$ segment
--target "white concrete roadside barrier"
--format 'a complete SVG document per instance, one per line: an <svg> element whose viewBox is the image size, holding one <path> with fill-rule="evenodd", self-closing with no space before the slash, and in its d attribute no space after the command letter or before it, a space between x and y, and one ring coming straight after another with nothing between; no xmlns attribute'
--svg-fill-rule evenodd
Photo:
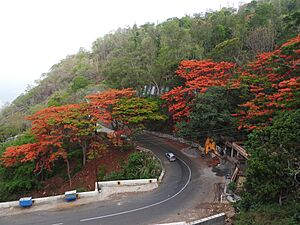
<svg viewBox="0 0 300 225"><path fill-rule="evenodd" d="M188 222L183 221L183 222L164 223L162 224L153 224L156 225L224 225L225 223L225 213L221 213L219 214L218 214L204 218L203 218L199 220Z"/></svg>
<svg viewBox="0 0 300 225"><path fill-rule="evenodd" d="M225 223L225 213L219 213L221 214L217 214L209 217L203 218L199 220L187 223L187 225L224 225Z"/></svg>
<svg viewBox="0 0 300 225"><path fill-rule="evenodd" d="M131 180L124 180L108 181L98 182L99 187L108 187L125 186L133 186L146 184L153 183L157 183L157 179L135 179Z"/></svg>
<svg viewBox="0 0 300 225"><path fill-rule="evenodd" d="M79 199L81 198L85 198L97 196L99 197L99 200L101 200L101 196L108 196L115 193L128 192L135 192L143 189L141 187L145 186L144 190L151 190L157 187L157 178L153 179L146 179L126 180L108 181L102 182L98 182L98 186L101 188L98 192L97 183L95 183L95 191L83 192L78 192L77 194ZM65 202L65 195L58 195L56 196L52 196L32 199L34 206L41 205L45 205L50 203ZM19 201L11 201L9 202L4 202L0 203L0 208L19 208ZM104 194L102 194L102 189L106 188ZM152 186L146 186L150 184ZM106 187L111 187L109 188Z"/></svg>
<svg viewBox="0 0 300 225"><path fill-rule="evenodd" d="M64 195L56 195L58 196L53 196L38 198L33 199L34 201L34 205L39 204L49 203L50 202L59 200L64 198Z"/></svg>
<svg viewBox="0 0 300 225"><path fill-rule="evenodd" d="M83 192L78 192L77 195L78 193L78 198L87 197L93 197L99 194L99 193L96 189L95 191Z"/></svg>
<svg viewBox="0 0 300 225"><path fill-rule="evenodd" d="M197 148L203 152L204 152L204 148L199 144L194 142L183 139L184 138L177 137L173 135L157 132L144 130L146 131L143 132L159 137L166 138L170 140L177 141L181 143L183 143L191 146L192 147Z"/></svg>
<svg viewBox="0 0 300 225"><path fill-rule="evenodd" d="M157 224L153 224L156 225L187 225L187 223L185 222L173 222L175 223L171 223Z"/></svg>
<svg viewBox="0 0 300 225"><path fill-rule="evenodd" d="M15 207L19 206L19 201L12 201L8 202L4 202L0 203L0 208L6 208Z"/></svg>

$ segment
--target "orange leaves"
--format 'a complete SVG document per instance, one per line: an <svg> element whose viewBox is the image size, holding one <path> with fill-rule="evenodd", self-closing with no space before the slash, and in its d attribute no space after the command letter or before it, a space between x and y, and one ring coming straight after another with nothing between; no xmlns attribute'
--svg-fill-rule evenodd
<svg viewBox="0 0 300 225"><path fill-rule="evenodd" d="M250 86L250 92L255 93L259 93L265 89L261 86L250 85L249 88Z"/></svg>
<svg viewBox="0 0 300 225"><path fill-rule="evenodd" d="M300 71L300 53L299 49L300 41L300 35L297 37L282 45L279 49L272 52L262 54L258 56L257 60L249 64L247 71L241 74L242 81L246 82L249 86L249 91L254 94L254 98L241 106L246 114L240 116L240 123L243 123L243 126L249 129L255 125L257 128L269 125L275 112L278 110L286 110L299 107L299 97L300 79L299 75Z"/></svg>
<svg viewBox="0 0 300 225"><path fill-rule="evenodd" d="M202 61L194 60L183 60L180 64L178 69L176 72L178 75L187 80L192 80L201 76L205 76L204 77L208 76L214 77L212 76L217 75L220 77L224 76L225 78L227 73L231 71L236 65L232 63L226 62L222 62L218 63L208 60L200 60Z"/></svg>
<svg viewBox="0 0 300 225"><path fill-rule="evenodd" d="M281 48L295 44L300 42L300 34L296 37L291 39L287 42L282 45ZM299 50L298 48L297 50Z"/></svg>
<svg viewBox="0 0 300 225"><path fill-rule="evenodd" d="M89 109L87 104L74 104L72 105L67 105L56 107L50 107L41 110L27 118L32 121L32 126L31 131L34 135L37 142L33 144L27 144L20 146L7 148L2 157L1 160L5 166L12 166L18 163L22 163L30 161L34 161L36 164L36 172L37 172L43 169L51 170L52 164L59 158L67 159L67 152L63 147L63 143L75 142L75 141L79 142L82 135L81 131L83 130L84 135L83 136L94 132L94 124L89 114Z"/></svg>
<svg viewBox="0 0 300 225"><path fill-rule="evenodd" d="M132 89L116 90L112 89L98 94L88 96L90 103L73 104L55 107L51 107L40 110L28 118L32 123L31 131L34 135L37 142L33 144L28 144L20 146L7 148L2 157L1 160L4 166L12 166L18 163L33 161L36 163L36 172L45 169L50 170L54 162L60 158L67 159L67 151L65 148L71 143L77 144L84 148L89 145L89 142L93 142L95 137L96 123L101 119L111 120L111 112L112 106L116 104L120 99L132 97L135 93Z"/></svg>
<svg viewBox="0 0 300 225"><path fill-rule="evenodd" d="M101 108L106 108L111 105L116 103L122 98L128 98L134 96L136 93L137 92L130 88L126 89L119 90L115 89L110 89L106 91L99 93L87 96L85 97L88 99L89 99L91 104L97 106Z"/></svg>
<svg viewBox="0 0 300 225"><path fill-rule="evenodd" d="M216 86L230 86L234 88L239 86L238 82L232 82L233 74L235 73L236 67L235 63L225 62L214 62L210 60L204 60L200 61L196 60L183 60L180 64L178 70L176 71L177 75L185 79L185 82L183 86L176 87L171 90L167 93L162 96L162 99L168 100L168 109L171 114L174 121L186 120L190 112L190 105L197 94L201 93L205 93L209 87Z"/></svg>
<svg viewBox="0 0 300 225"><path fill-rule="evenodd" d="M278 110L287 110L300 107L300 103L299 99L300 95L299 91L300 85L300 48L300 34L283 45L278 49L272 52L263 53L257 56L256 60L248 64L246 68L238 68L234 63L221 62L219 63L208 60L197 61L195 60L185 60L181 62L176 72L178 76L184 78L184 86L176 87L164 95L162 98L168 101L167 104L174 121L187 120L186 116L189 115L194 97L198 94L206 92L209 87L216 86L225 86L232 89L233 88L248 87L250 100L240 105L240 114L233 114L240 117L240 126L251 130L266 126L271 123L274 113Z"/></svg>
<svg viewBox="0 0 300 225"><path fill-rule="evenodd" d="M39 142L37 143L29 144L25 144L20 146L16 146L8 147L4 153L3 154L1 160L4 166L9 167L13 166L17 163L22 163L32 161L36 161L36 167L35 171L39 171L44 168L51 170L51 165L57 158L66 156L66 153L61 149L60 148L57 152L53 152L53 147L50 142Z"/></svg>
<svg viewBox="0 0 300 225"><path fill-rule="evenodd" d="M135 95L136 93L137 92L130 88L126 89L119 90L115 89L110 89L106 91L99 93L87 96L86 97L89 101L89 102L93 116L104 122L111 122L112 119L111 112L112 107L119 102L120 99L125 98L129 98Z"/></svg>

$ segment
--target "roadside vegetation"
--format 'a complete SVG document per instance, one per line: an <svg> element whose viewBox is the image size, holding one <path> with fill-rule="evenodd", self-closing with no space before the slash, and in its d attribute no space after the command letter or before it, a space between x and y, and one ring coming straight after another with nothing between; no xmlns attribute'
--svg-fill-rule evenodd
<svg viewBox="0 0 300 225"><path fill-rule="evenodd" d="M121 166L121 170L113 172L105 176L104 176L103 180L109 181L110 180L138 179L157 178L158 178L160 174L162 169L160 164L159 162L152 154L143 152L135 152L128 156L129 157L127 162L123 162Z"/></svg>
<svg viewBox="0 0 300 225"><path fill-rule="evenodd" d="M64 168L67 179L69 183L69 188L75 187L72 184L72 178L78 167L72 168L74 161L77 166L80 161L80 169L84 169L88 161L97 161L107 156L107 152L115 148L121 152L133 150L133 145L130 139L149 122L165 120L166 116L160 113L160 109L158 103L153 99L142 99L134 96L136 91L129 89L117 90L115 89L110 89L100 93L87 96L88 103L71 104L60 106L52 106L38 111L27 118L32 124L31 128L27 131L27 136L22 135L18 136L16 140L8 142L2 144L1 156L0 185L2 200L6 200L25 193L35 188L39 188L41 182L46 180L54 176L56 171ZM122 166L123 172L122 179L134 177L147 177L156 173L155 162L145 155L136 153L130 157L127 167ZM111 132L106 133L101 131L102 126L99 124L99 120L115 130ZM99 172L99 166L94 163L94 182L98 180ZM134 162L136 171L142 170L137 174L133 175L132 171ZM138 164L141 160L145 160L148 164ZM17 171L15 174L11 171Z"/></svg>
<svg viewBox="0 0 300 225"><path fill-rule="evenodd" d="M297 0L262 0L243 5L237 10L230 8L224 8L218 11L179 18L173 18L156 25L148 23L138 27L123 28L95 40L91 52L81 49L78 53L67 57L51 68L50 72L44 74L34 87L30 88L1 111L0 125L0 201L16 198L13 193L26 193L34 189L43 189L42 182L53 177L60 168L64 168L65 178L71 187L75 167L78 172L96 161L105 158L112 148L117 148L120 152L132 149L134 136L143 129L149 129L169 132L200 143L207 137L211 137L218 141L225 137L234 140L244 141L250 156L246 173L246 180L242 192L242 200L235 205L238 213L235 218L236 224L299 224L300 162L299 154L300 150L300 56L300 6ZM114 172L107 172L107 165L94 165L94 179L125 179L157 176L160 170L159 165L151 157L144 153L134 153ZM101 131L101 124L112 128L115 132L108 134Z"/></svg>

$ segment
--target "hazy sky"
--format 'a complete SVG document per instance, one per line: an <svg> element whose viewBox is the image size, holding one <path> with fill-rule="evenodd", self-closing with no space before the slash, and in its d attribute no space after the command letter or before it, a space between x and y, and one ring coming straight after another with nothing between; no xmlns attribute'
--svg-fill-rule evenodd
<svg viewBox="0 0 300 225"><path fill-rule="evenodd" d="M25 91L28 84L34 84L34 80L40 79L41 74L47 72L51 66L59 61L69 54L76 53L80 47L90 48L92 43L95 39L115 30L120 27L131 26L135 23L141 25L147 22L158 23L172 17L179 17L207 11L209 9L218 10L222 6L232 6L236 7L242 2L250 2L246 0L155 0L148 1L138 0L35 0L0 0L0 106L4 102L11 101L20 94Z"/></svg>

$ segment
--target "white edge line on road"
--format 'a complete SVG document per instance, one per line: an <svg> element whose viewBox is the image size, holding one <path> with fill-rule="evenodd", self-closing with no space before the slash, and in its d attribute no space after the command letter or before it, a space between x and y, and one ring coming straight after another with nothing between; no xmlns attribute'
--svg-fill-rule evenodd
<svg viewBox="0 0 300 225"><path fill-rule="evenodd" d="M63 223L57 223L55 224L51 224L54 225L63 225Z"/></svg>
<svg viewBox="0 0 300 225"><path fill-rule="evenodd" d="M159 205L174 198L178 195L186 188L189 183L191 179L191 170L189 166L183 160L179 158L176 159L178 159L185 164L189 171L189 177L186 184L185 184L181 190L180 190L172 196L168 198L163 200L156 203L151 204L146 206L134 209L121 212L105 215L96 217L88 218L80 220L80 222L84 222L94 220L110 217L116 216L124 214L126 214L142 210L155 206Z"/></svg>

